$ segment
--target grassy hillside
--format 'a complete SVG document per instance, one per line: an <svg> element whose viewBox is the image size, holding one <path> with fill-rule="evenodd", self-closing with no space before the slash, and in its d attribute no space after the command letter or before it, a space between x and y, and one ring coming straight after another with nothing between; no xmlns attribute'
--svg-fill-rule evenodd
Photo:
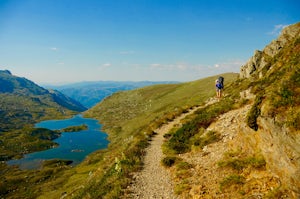
<svg viewBox="0 0 300 199"><path fill-rule="evenodd" d="M99 119L104 126L104 131L108 132L110 141L112 146L121 142L131 136L140 136L145 132L149 135L158 126L163 124L169 120L171 120L181 113L194 106L201 105L210 97L215 95L214 81L217 77L217 76L195 81L181 84L159 85L151 86L126 92L119 92L108 98L85 113L85 117L93 117ZM231 81L236 80L237 74L232 73L228 74L223 74L228 85Z"/></svg>
<svg viewBox="0 0 300 199"><path fill-rule="evenodd" d="M15 76L9 71L5 70L4 71L0 70L0 138L0 142L3 143L0 148L0 160L5 160L22 157L23 154L47 149L56 144L49 140L44 140L30 135L33 130L33 125L39 121L43 120L64 118L69 117L87 109L81 105L81 104L57 91L49 91L39 86L28 79Z"/></svg>
<svg viewBox="0 0 300 199"><path fill-rule="evenodd" d="M57 91L49 91L37 85L28 79L19 77L12 75L10 71L0 71L0 131L8 131L22 128L24 125L33 124L39 121L51 118L58 118L67 117L73 114L86 110L81 104L70 98L65 96Z"/></svg>
<svg viewBox="0 0 300 199"><path fill-rule="evenodd" d="M172 119L189 108L203 104L208 98L215 95L214 81L218 76L214 76L192 82L166 85L157 85L145 87L130 91L119 92L107 98L102 102L86 112L84 116L96 118L103 124L104 131L108 133L110 142L108 149L95 152L88 157L83 163L70 171L66 172L65 176L71 176L63 186L57 190L49 190L45 193L45 197L50 195L54 198L59 197L65 191L70 198L82 198L88 197L95 198L115 198L121 195L124 189L130 181L132 172L141 169L144 150L147 145L149 140L154 133L153 130ZM238 74L230 73L221 75L225 77L225 86L227 86L233 81L237 80ZM68 194L72 193L73 197Z"/></svg>
<svg viewBox="0 0 300 199"><path fill-rule="evenodd" d="M97 198L101 197L106 198L113 198L122 195L122 191L130 181L131 177L131 172L139 170L142 165L142 157L149 140L153 134L153 130L182 112L192 107L203 104L206 99L215 95L214 81L218 77L216 76L200 80L186 83L165 85L157 85L145 87L135 90L116 93L85 113L85 116L98 118L103 125L105 130L109 135L110 144L108 149L97 151L87 157L85 161L72 169L67 163L58 161L46 162L41 170L33 171L21 171L17 168L8 167L4 163L0 164L2 172L0 178L5 179L5 183L0 183L0 195L6 198L22 197L33 198L40 196L40 198L59 198L63 195L69 198L79 198L88 197ZM20 140L30 134L30 129L24 129L25 135L18 132L11 134L13 136L10 140ZM229 82L237 80L238 74L229 73L231 74L222 74L225 78L225 86L229 86ZM37 142L33 138L28 145L18 144L18 148L26 149L27 150ZM11 143L10 146L16 146L16 144ZM45 146L47 140L42 144ZM29 178L25 176L36 176Z"/></svg>
<svg viewBox="0 0 300 199"><path fill-rule="evenodd" d="M99 197L108 198L116 198L123 194L122 192L127 186L131 179L131 172L141 169L144 151L156 128L174 118L181 113L194 106L202 105L207 99L215 94L214 83L217 76L182 84L160 85L152 86L126 92L118 92L86 112L85 116L98 118L104 126L104 130L109 133L110 144L108 150L96 152L92 155L80 166L76 168L76 172L60 190L51 192L54 197L64 191L74 194L74 198L95 198ZM246 119L247 125L255 130L263 129L257 122L257 117L268 117L276 121L276 125L289 127L292 136L297 134L299 122L299 41L299 37L288 42L286 46L280 47L280 53L272 57L264 54L265 66L261 71L252 74L251 78L237 80L237 74L224 74L225 80L225 91L226 97L218 103L196 112L193 116L186 120L183 126L171 133L165 150L172 155L188 152L194 147L201 148L210 143L217 142L220 138L218 132L211 132L202 137L204 129L220 115L230 110L242 107L246 104L254 104ZM257 154L252 154L245 158L237 161L243 169L249 170L264 169L271 163L259 154L261 148L257 148ZM247 90L256 96L254 102L240 97L240 92ZM238 175L233 175L234 179L228 178L229 183L245 183L239 172ZM226 178L219 184L223 188L228 186ZM182 187L178 190L179 194L189 190ZM74 182L86 185L83 187L78 186L74 188ZM280 194L280 191L276 191L268 194ZM183 171L182 179L186 178ZM232 84L228 85L231 79Z"/></svg>
<svg viewBox="0 0 300 199"><path fill-rule="evenodd" d="M74 99L78 101L86 107L90 108L92 107L101 101L106 97L109 96L118 91L123 91L130 90L156 84L165 84L176 83L174 82L159 82L143 81L139 82L121 81L98 81L96 82L83 82L60 86L48 86L49 88L53 88Z"/></svg>
<svg viewBox="0 0 300 199"><path fill-rule="evenodd" d="M33 171L22 171L18 168L13 166L7 166L4 161L16 158L20 158L25 154L48 149L58 145L51 140L58 137L60 133L46 129L37 129L32 127L35 123L42 120L64 118L69 117L82 111L87 110L82 105L56 91L49 91L37 85L28 79L15 76L9 71L4 71L0 70L0 162L0 178L2 179L0 183L0 198L35 198L39 192L40 186L49 181L53 181L53 178L61 172L70 168L67 161L55 161L45 162L44 169Z"/></svg>
<svg viewBox="0 0 300 199"><path fill-rule="evenodd" d="M276 161L283 161L286 155L290 165L284 164L297 169L300 165L299 158L300 84L300 45L299 32L292 39L286 38L286 45L275 49L280 52L273 56L262 53L264 67L251 73L250 77L246 79L237 79L238 75L231 73L221 75L225 77L225 97L219 102L200 109L184 120L182 126L177 127L167 134L169 139L164 146L165 153L169 155L163 162L166 166L177 165L172 169L178 171L177 176L180 186L175 189L177 194L191 193L187 178L193 166L179 159L177 154L189 152L193 149L200 150L208 144L217 142L222 139L219 133L212 131L204 134L206 128L222 114L241 107L252 107L243 119L246 125L236 133L241 139L231 145L241 147L234 151L221 151L224 155L224 161L218 162L219 170L224 170L230 171L232 175L223 175L223 179L216 184L220 189L216 190L218 194L222 192L236 192L236 197L242 197L252 190L256 193L256 184L250 184L259 179L259 172L269 171L273 168L284 171L276 173L283 176L283 180L288 171L281 167L281 162L274 166ZM21 197L25 193L28 198L116 198L120 198L131 181L133 172L140 170L143 165L143 156L156 128L169 121L192 107L204 104L206 100L215 95L214 81L219 76L214 76L196 81L176 84L150 86L130 91L116 93L84 113L86 117L97 118L103 126L104 131L108 133L110 142L108 149L97 151L87 157L84 162L74 168L68 167L67 162L47 162L44 168L38 171L21 171L16 168L9 170L9 176L0 176L6 183L0 183L0 193L8 198ZM289 185L293 185L296 191L298 187L294 186L299 180L299 171L285 181L279 181L280 187L272 187L265 198L285 198L291 189ZM255 97L248 99L240 97L240 91L246 91ZM273 126L264 126L258 119L271 121ZM265 127L275 127L283 131L276 132ZM284 148L273 160L269 158L278 152L280 148ZM0 164L2 172L8 170L6 165ZM252 172L254 180L246 181ZM6 184L10 184L12 188L8 190ZM262 150L263 148L267 155L263 155ZM279 179L276 175L272 181ZM290 182L286 186L283 182ZM265 139L271 137L270 141Z"/></svg>
<svg viewBox="0 0 300 199"><path fill-rule="evenodd" d="M168 156L163 160L163 164L172 168L176 181L175 192L185 198L192 198L191 191L201 198L213 197L234 198L246 198L253 197L253 190L263 198L299 198L300 175L298 173L300 165L299 155L300 151L299 145L300 109L300 22L292 27L295 33L293 37L287 34L282 35L286 42L284 46L276 47L277 52L274 56L270 56L264 50L262 56L264 60L263 65L256 65L256 71L252 71L250 77L246 79L240 79L232 84L227 91L228 97L218 103L203 108L187 119L181 127L175 128L167 134L168 140L164 145L164 151ZM215 185L208 185L200 181L201 175L198 183L193 176L198 165L191 165L183 160L178 154L194 151L187 156L193 153L199 157L203 156L207 157L213 150L209 152L202 150L204 146L220 141L232 127L238 127L234 134L237 138L226 146L223 156L223 161L213 163L219 166L219 170L211 171L211 178L215 179L218 174L224 178L217 182L211 182L219 185L219 190L210 190ZM238 109L247 104L251 105L251 109L239 124L235 124L232 118L233 123L225 127L225 133L221 135L220 132L205 129L222 114L233 109ZM254 99L240 98L239 92L247 91ZM272 44L281 42L275 41L267 48L273 48ZM200 191L203 186L208 191ZM217 157L216 153L210 157ZM267 175L272 176L268 179ZM224 138L221 142L225 142Z"/></svg>

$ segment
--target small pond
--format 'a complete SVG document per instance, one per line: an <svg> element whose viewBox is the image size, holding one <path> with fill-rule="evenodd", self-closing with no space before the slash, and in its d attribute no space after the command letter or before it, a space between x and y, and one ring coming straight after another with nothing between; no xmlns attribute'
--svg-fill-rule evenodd
<svg viewBox="0 0 300 199"><path fill-rule="evenodd" d="M63 120L49 120L40 122L35 125L35 127L44 128L55 130L61 129L72 126L78 126L84 124L88 125L88 129L78 132L74 132L62 133L61 137L54 140L52 140L60 145L58 147L43 151L27 154L22 159L16 160L11 160L7 162L10 165L19 165L21 169L38 169L41 165L42 161L52 159L60 159L71 160L73 161L72 165L76 165L83 161L86 156L94 151L101 149L107 148L109 141L105 138L107 138L107 134L100 131L101 127L97 120L88 118L84 118L80 115L77 115L72 118Z"/></svg>

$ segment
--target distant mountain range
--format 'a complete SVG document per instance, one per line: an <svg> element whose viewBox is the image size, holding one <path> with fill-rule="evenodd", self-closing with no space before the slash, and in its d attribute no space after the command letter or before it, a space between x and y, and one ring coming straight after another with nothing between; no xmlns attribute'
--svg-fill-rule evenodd
<svg viewBox="0 0 300 199"><path fill-rule="evenodd" d="M101 101L106 97L111 95L116 92L120 91L131 90L138 88L156 84L164 84L179 83L172 81L142 81L138 82L128 81L96 81L94 82L83 82L65 85L61 86L57 86L45 85L46 88L50 88L58 90L64 94L74 99L84 105L85 107L90 108L92 107Z"/></svg>
<svg viewBox="0 0 300 199"><path fill-rule="evenodd" d="M219 75L191 82L163 85L155 85L124 92L115 93L84 113L84 116L101 120L102 128L109 136L110 143L107 150L99 150L87 156L83 163L73 168L69 167L62 160L53 160L45 164L41 170L22 170L0 163L0 178L5 180L0 185L0 198L130 198L132 191L131 187L139 176L137 172L145 168L145 158L149 145L153 145L152 137L156 136L158 127L166 130L164 143L160 149L166 158L156 158L154 163L167 165L174 184L174 193L181 198L283 198L300 199L300 54L300 22L284 29L278 39L274 40L261 51L256 51L249 61L242 66L239 74L230 73L221 74L225 79L224 96L220 99L215 99L215 80ZM4 124L3 115L16 122L18 117L23 122L31 117L40 118L54 112L61 116L68 109L54 101L52 93L39 87L35 87L33 83L15 77L8 71L1 71L0 80L0 125ZM17 136L22 144L26 140L26 131L21 136L18 131L0 134L2 139L7 134L5 141L0 140L0 156L14 157L28 147L15 145ZM55 89L82 88L93 90L89 82L81 87L79 85ZM179 120L182 115L196 107L199 109L188 116ZM175 119L181 122L169 130L168 125ZM32 141L32 148L38 144ZM152 170L148 175L156 175ZM5 147L6 140L11 140ZM13 79L8 82L8 77Z"/></svg>
<svg viewBox="0 0 300 199"><path fill-rule="evenodd" d="M48 90L39 86L33 82L25 78L14 76L10 71L6 70L0 70L0 132L9 130L14 129L22 128L26 124L32 124L40 120L44 119L66 117L66 115L70 115L76 113L81 112L86 110L86 108L78 102L67 96L55 90Z"/></svg>

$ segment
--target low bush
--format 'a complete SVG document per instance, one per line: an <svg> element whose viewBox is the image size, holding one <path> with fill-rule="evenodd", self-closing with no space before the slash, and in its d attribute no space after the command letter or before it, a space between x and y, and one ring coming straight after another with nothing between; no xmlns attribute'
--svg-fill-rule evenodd
<svg viewBox="0 0 300 199"><path fill-rule="evenodd" d="M198 139L195 140L194 143L195 146L198 146L202 148L207 145L218 141L220 140L220 134L217 132L213 131L209 131L208 133L203 136L202 136Z"/></svg>
<svg viewBox="0 0 300 199"><path fill-rule="evenodd" d="M208 133L208 136L202 138L198 140L192 139L196 134L203 133L203 129L207 128L219 115L225 113L233 108L234 104L232 99L228 98L220 102L206 107L198 110L196 112L194 117L191 117L191 120L182 125L182 127L176 130L166 144L167 147L176 154L186 153L186 152L190 151L192 145L201 145L202 147L208 144L216 141L219 139L219 135L215 132Z"/></svg>
<svg viewBox="0 0 300 199"><path fill-rule="evenodd" d="M224 178L220 183L220 188L222 192L225 188L228 188L232 186L233 185L243 185L245 182L245 178L243 176L234 174L232 175L230 175Z"/></svg>
<svg viewBox="0 0 300 199"><path fill-rule="evenodd" d="M227 167L240 171L247 167L256 168L254 169L264 168L266 164L265 160L263 156L250 156L252 157L240 158L234 157L227 160L218 162L218 166L221 167Z"/></svg>
<svg viewBox="0 0 300 199"><path fill-rule="evenodd" d="M162 162L163 166L168 167L170 167L174 165L178 158L173 156L172 157L168 156L164 158L163 158L161 162Z"/></svg>

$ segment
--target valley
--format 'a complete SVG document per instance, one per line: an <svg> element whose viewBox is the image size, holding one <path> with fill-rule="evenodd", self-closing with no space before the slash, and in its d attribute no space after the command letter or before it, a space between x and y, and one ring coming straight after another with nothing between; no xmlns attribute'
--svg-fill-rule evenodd
<svg viewBox="0 0 300 199"><path fill-rule="evenodd" d="M101 131L107 132L109 143L106 148L94 151L76 166L71 166L72 161L55 159L44 161L40 170L23 170L16 166L9 166L2 161L0 165L1 169L0 196L5 198L135 198L137 193L144 198L150 198L148 192L140 193L141 189L135 190L138 184L147 183L142 176L147 172L148 164L160 165L154 169L164 169L161 174L170 176L171 191L178 198L285 198L297 199L300 195L300 151L299 147L300 95L300 23L296 23L285 28L277 39L268 44L263 50L257 51L241 68L240 73L224 73L189 82L153 85L126 91L120 91L108 96L88 110L62 94L36 87L32 82L17 78L8 71L1 71L1 80L6 87L1 89L1 153L2 160L22 157L26 153L39 150L35 146L52 147L52 139L58 136L57 132L48 129L36 134L33 125L38 122L48 119L64 119L80 113L86 118L94 118L102 124ZM221 75L225 80L224 96L220 99L215 98L215 80ZM156 161L148 161L147 153L154 148L160 155ZM81 153L80 148L73 148L76 152ZM158 129L168 129L163 132ZM24 89L21 85L28 85Z"/></svg>
<svg viewBox="0 0 300 199"><path fill-rule="evenodd" d="M97 120L87 118L83 118L81 115L77 115L69 119L61 120L49 120L38 123L34 126L37 127L31 135L33 136L46 137L41 131L52 131L58 135L51 139L47 137L50 140L54 142L55 145L45 150L38 152L26 154L23 158L15 160L11 160L7 162L8 165L12 165L19 166L19 168L23 170L28 169L41 169L42 163L46 160L57 159L62 159L67 160L72 162L71 166L75 166L81 162L89 154L97 150L103 149L107 147L108 143L107 136L105 133L100 131L100 125Z"/></svg>

